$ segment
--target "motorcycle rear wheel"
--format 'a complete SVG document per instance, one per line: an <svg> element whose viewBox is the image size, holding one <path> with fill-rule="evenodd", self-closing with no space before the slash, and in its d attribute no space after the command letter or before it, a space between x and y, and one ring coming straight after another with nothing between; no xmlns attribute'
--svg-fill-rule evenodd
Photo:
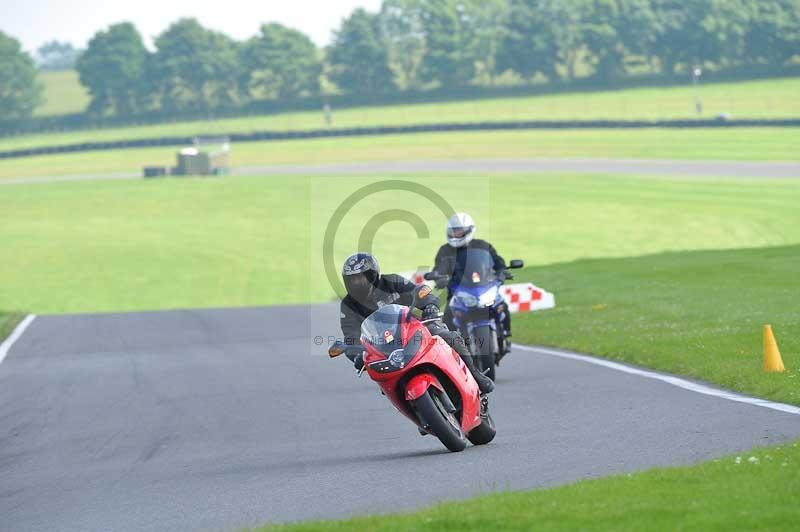
<svg viewBox="0 0 800 532"><path fill-rule="evenodd" d="M428 430L438 438L447 449L453 452L459 452L465 449L467 442L467 438L462 431L458 422L454 415L447 412L441 402L436 395L439 391L429 387L426 393L414 401L416 410L423 424L427 426Z"/></svg>

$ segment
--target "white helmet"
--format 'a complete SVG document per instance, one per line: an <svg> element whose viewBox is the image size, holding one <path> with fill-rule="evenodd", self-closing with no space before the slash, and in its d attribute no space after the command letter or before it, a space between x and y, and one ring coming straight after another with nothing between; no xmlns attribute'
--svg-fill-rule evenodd
<svg viewBox="0 0 800 532"><path fill-rule="evenodd" d="M471 216L465 213L455 213L449 218L447 226L447 240L449 245L456 248L465 246L471 242L475 234L475 225Z"/></svg>

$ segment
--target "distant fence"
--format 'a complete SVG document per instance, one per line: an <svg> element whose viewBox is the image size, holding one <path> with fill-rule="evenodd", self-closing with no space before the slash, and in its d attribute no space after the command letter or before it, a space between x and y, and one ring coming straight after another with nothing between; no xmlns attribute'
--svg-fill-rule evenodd
<svg viewBox="0 0 800 532"><path fill-rule="evenodd" d="M462 123L423 124L416 125L372 127L340 128L288 131L265 131L242 134L227 134L232 142L275 141L282 140L420 133L427 132L488 131L551 129L591 129L702 128L757 127L800 127L800 119L773 119L733 120L716 119L712 120L634 120L630 121L600 120L566 121L509 121ZM0 159L6 159L38 155L163 146L180 146L192 144L194 137L173 136L165 137L71 144L12 150L0 152Z"/></svg>

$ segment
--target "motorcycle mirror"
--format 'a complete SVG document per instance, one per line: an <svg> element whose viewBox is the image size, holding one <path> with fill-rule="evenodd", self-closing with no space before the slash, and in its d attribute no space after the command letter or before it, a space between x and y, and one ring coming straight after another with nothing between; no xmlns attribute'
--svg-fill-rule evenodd
<svg viewBox="0 0 800 532"><path fill-rule="evenodd" d="M524 266L524 262L522 260L518 259L513 259L515 260L511 260L509 264L509 268L514 269L521 268Z"/></svg>
<svg viewBox="0 0 800 532"><path fill-rule="evenodd" d="M344 346L343 346L342 342L337 340L328 350L329 357L334 358L339 356L345 352Z"/></svg>

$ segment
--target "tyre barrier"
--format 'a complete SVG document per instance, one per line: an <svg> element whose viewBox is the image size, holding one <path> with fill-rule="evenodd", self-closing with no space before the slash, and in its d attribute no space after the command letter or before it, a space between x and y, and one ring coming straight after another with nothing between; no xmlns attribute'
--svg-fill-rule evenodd
<svg viewBox="0 0 800 532"><path fill-rule="evenodd" d="M800 119L772 119L732 120L719 118L715 119L676 120L631 120L625 121L603 120L553 121L511 121L425 124L398 126L341 128L289 131L264 131L226 135L233 142L246 142L292 140L401 134L433 132L484 131L555 129L629 129L662 128L688 129L699 128L762 127L800 127ZM194 137L180 137L164 137L82 143L0 151L0 159L4 159L43 155L93 151L166 146L182 146L192 144Z"/></svg>

